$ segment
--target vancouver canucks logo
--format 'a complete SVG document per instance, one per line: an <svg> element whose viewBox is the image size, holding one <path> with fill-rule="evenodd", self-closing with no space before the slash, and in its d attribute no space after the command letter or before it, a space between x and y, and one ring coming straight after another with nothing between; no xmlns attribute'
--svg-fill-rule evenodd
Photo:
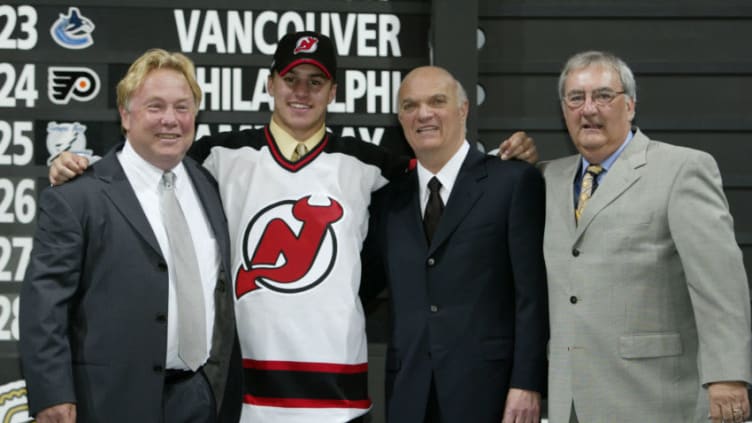
<svg viewBox="0 0 752 423"><path fill-rule="evenodd" d="M239 267L236 277L236 294L237 298L260 288L265 288L282 293L294 293L308 290L323 282L334 266L337 253L337 237L332 225L343 216L343 209L340 203L331 198L313 202L310 195L296 200L287 200L273 204L262 210L251 220L245 231L242 244L243 264Z"/></svg>
<svg viewBox="0 0 752 423"><path fill-rule="evenodd" d="M95 27L92 21L82 15L77 7L69 7L67 15L60 14L58 19L55 21L50 29L51 36L56 43L61 46L70 49L83 49L92 45L94 41L92 35Z"/></svg>

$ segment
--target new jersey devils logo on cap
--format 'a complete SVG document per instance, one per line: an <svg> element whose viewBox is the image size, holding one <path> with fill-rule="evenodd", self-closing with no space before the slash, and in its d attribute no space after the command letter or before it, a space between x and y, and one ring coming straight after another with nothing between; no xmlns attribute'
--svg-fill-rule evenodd
<svg viewBox="0 0 752 423"><path fill-rule="evenodd" d="M304 53L313 53L317 50L318 42L319 42L318 38L311 36L306 36L300 38L297 42L293 54Z"/></svg>
<svg viewBox="0 0 752 423"><path fill-rule="evenodd" d="M273 204L259 212L251 221L246 228L243 240L243 263L237 271L236 284L236 294L237 298L262 287L278 292L293 293L310 289L322 282L332 269L336 258L337 240L331 225L343 216L342 205L330 197L328 205L315 205L310 202L311 197L307 196L297 200L288 200Z"/></svg>

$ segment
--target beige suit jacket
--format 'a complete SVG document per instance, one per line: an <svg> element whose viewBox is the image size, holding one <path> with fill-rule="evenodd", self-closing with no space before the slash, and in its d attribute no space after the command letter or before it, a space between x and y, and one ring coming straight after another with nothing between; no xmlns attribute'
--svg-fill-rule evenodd
<svg viewBox="0 0 752 423"><path fill-rule="evenodd" d="M578 155L552 161L545 168L547 207L544 246L548 275L551 331L549 381L549 418L552 423L569 422L570 406L573 400L581 423L610 422L707 422L708 402L705 384L714 381L751 381L750 298L742 257L735 239L732 220L722 188L720 172L713 158L706 153L650 140L635 127L635 136L607 173L583 213L579 226L575 224L573 182L582 158Z"/></svg>

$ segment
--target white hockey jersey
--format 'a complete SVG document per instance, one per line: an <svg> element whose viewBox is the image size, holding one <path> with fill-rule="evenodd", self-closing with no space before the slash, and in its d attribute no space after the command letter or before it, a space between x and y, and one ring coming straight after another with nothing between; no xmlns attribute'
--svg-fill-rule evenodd
<svg viewBox="0 0 752 423"><path fill-rule="evenodd" d="M366 413L371 405L367 390L367 347L364 312L358 296L361 272L360 251L366 235L371 194L407 168L406 161L395 158L377 147L353 138L343 138L330 134L303 158L292 164L280 154L268 128L221 134L199 140L189 153L206 167L217 179L230 231L237 326L243 359L244 379L242 422L307 423L346 422Z"/></svg>

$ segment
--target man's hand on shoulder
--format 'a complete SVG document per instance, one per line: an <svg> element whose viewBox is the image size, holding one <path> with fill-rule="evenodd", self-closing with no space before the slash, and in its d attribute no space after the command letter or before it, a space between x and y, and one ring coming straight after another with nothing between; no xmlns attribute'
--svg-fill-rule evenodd
<svg viewBox="0 0 752 423"><path fill-rule="evenodd" d="M61 153L54 159L50 165L48 174L49 180L52 185L60 185L82 174L88 166L89 160L85 157L66 151Z"/></svg>
<svg viewBox="0 0 752 423"><path fill-rule="evenodd" d="M502 423L539 423L541 412L541 394L537 392L533 391L512 388L508 391Z"/></svg>
<svg viewBox="0 0 752 423"><path fill-rule="evenodd" d="M72 403L64 403L49 407L37 413L36 418L37 423L76 423L76 406Z"/></svg>
<svg viewBox="0 0 752 423"><path fill-rule="evenodd" d="M746 383L740 382L715 382L708 385L708 390L710 410L710 421L714 423L737 423L744 422L749 415L750 409Z"/></svg>
<svg viewBox="0 0 752 423"><path fill-rule="evenodd" d="M532 137L522 131L517 131L499 145L499 155L502 160L515 159L522 160L532 164L535 164L538 160L538 155L535 143Z"/></svg>

